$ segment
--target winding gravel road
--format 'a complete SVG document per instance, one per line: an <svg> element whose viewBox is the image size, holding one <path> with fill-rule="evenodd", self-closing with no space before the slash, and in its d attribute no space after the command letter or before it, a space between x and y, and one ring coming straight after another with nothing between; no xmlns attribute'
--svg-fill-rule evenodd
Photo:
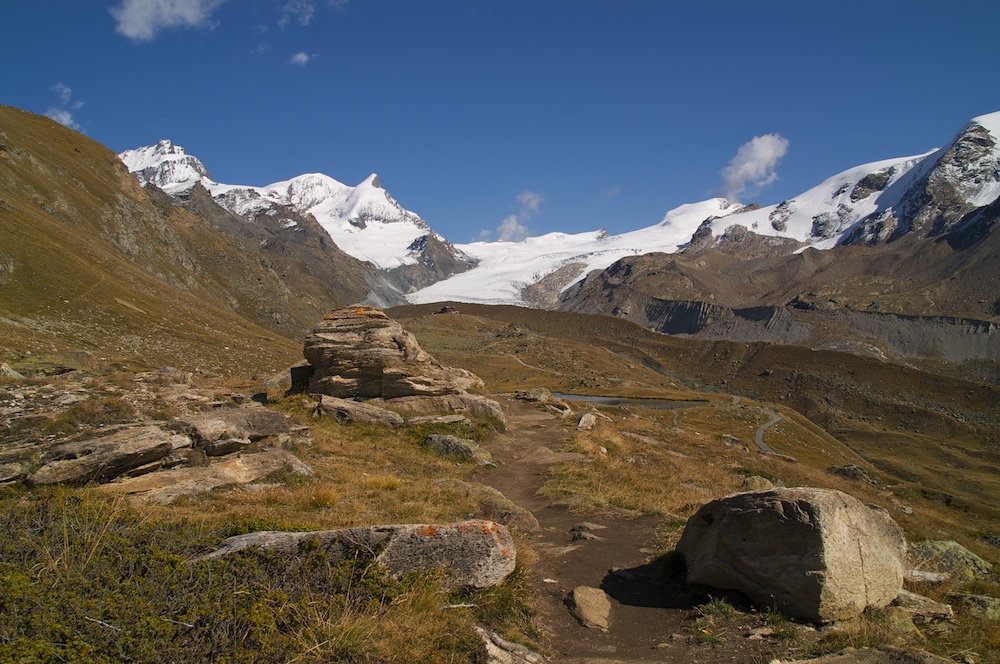
<svg viewBox="0 0 1000 664"><path fill-rule="evenodd" d="M763 453L776 454L776 452L765 443L763 436L765 430L783 419L779 414L767 409L762 409L761 412L770 416L771 418L768 422L757 428L754 434L754 442Z"/></svg>

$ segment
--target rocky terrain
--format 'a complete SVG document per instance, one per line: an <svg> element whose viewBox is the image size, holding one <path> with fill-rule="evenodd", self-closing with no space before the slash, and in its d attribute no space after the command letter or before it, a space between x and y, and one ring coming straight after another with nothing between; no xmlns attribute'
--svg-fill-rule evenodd
<svg viewBox="0 0 1000 664"><path fill-rule="evenodd" d="M304 519L340 464L369 463L370 447L349 448L351 436L395 437L414 461L395 459L384 467L398 479L378 479L381 495L408 481L455 521L411 523L343 520L355 508L334 498L310 528L248 530L188 558L191 566L269 551L288 559L314 547L332 561L346 561L364 550L395 579L442 567L444 588L491 588L519 583L534 614L530 630L479 617L478 644L497 661L609 662L788 659L860 646L887 646L838 661L991 661L1000 651L984 643L967 658L937 660L913 647L946 652L964 634L991 624L993 565L955 542L926 537L926 520L981 551L994 545L971 534L994 520L973 519L971 531L957 529L952 506L938 506L801 417L726 393L698 391L613 351L613 344L587 345L612 359L606 366L627 380L631 393L687 397L666 410L648 410L640 399L599 408L539 388L491 398L467 390L539 382L563 389L577 379L557 335L544 344L529 326L461 315L409 318L418 334L439 347L432 329L446 329L445 346L476 356L488 379L442 365L400 324L375 308L353 307L334 311L319 322L304 343L305 363L271 379L260 391L193 385L197 377L177 370L138 373L73 370L48 377L25 362L7 364L1 399L7 430L0 442L6 489L24 497L52 485L95 485L99 491L179 516L189 510L254 510L255 500L303 484L313 497L295 519ZM476 420L506 427L473 441L465 434ZM532 335L534 356L500 352ZM526 373L527 381L503 374L490 355ZM417 464L442 461L427 480L417 480ZM435 444L445 437L489 457ZM356 479L334 481L337 492L366 484ZM438 432L408 442L428 425ZM448 611L473 611L473 601Z"/></svg>
<svg viewBox="0 0 1000 664"><path fill-rule="evenodd" d="M1000 558L1000 389L996 387L994 207L966 204L983 191L948 187L958 172L991 184L989 137L970 131L937 158L936 167L862 178L837 195L865 201L890 190L898 206L872 211L855 243L786 255L791 247L730 224L717 238L713 220L687 253L627 258L571 289L561 306L610 315L464 304L455 315L431 315L441 304L380 309L355 303L399 304L400 280L340 252L311 213L274 199L253 219L233 214L197 182L181 194L139 185L110 151L54 122L12 109L0 109L0 234L0 374L0 612L14 621L0 630L0 659L95 661L542 661L591 662L794 661L854 648L831 661L999 661L995 564ZM536 293L550 303L576 267ZM361 189L382 197L374 180Z"/></svg>

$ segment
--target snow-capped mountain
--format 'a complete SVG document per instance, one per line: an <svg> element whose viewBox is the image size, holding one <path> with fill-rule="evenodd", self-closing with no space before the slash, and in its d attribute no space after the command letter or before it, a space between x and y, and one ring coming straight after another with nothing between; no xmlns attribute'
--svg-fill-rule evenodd
<svg viewBox="0 0 1000 664"><path fill-rule="evenodd" d="M667 213L657 225L613 236L602 231L574 234L553 233L514 243L473 243L457 247L480 262L477 267L406 296L413 303L456 301L534 305L554 302L553 296L584 278L590 271L606 269L621 258L655 252L673 253L696 250L747 237L748 232L785 253L811 247L823 250L842 244L894 241L908 234L918 237L939 234L960 226L972 212L996 203L1000 190L1000 111L971 120L946 147L915 156L874 162L841 172L798 196L767 207L746 206L719 198L681 206Z"/></svg>
<svg viewBox="0 0 1000 664"><path fill-rule="evenodd" d="M123 152L118 156L143 184L152 184L173 196L183 197L198 184L202 185L220 205L248 219L254 219L261 215L279 215L285 206L314 217L343 251L387 271L403 268L402 280L421 285L468 267L473 262L458 251L416 214L405 209L382 188L377 175L373 174L356 186L348 186L324 174L307 174L262 187L216 183L202 162L168 140L162 140L156 145ZM430 277L414 274L418 270L432 270ZM297 222L290 219L286 222L288 228L294 228Z"/></svg>

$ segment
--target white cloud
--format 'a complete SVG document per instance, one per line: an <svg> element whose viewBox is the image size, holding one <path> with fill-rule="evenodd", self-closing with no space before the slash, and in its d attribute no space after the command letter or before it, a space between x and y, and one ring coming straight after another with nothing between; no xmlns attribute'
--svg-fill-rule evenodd
<svg viewBox="0 0 1000 664"><path fill-rule="evenodd" d="M502 220L494 231L480 230L479 239L483 241L490 241L495 237L498 241L517 242L525 239L531 235L530 231L524 222L539 213L541 204L545 199L544 195L530 190L525 190L518 195L516 199L520 206L518 213L510 215Z"/></svg>
<svg viewBox="0 0 1000 664"><path fill-rule="evenodd" d="M151 41L160 30L181 27L195 27L202 28L215 26L210 17L216 9L227 0L121 0L119 5L109 10L116 22L116 32L135 42Z"/></svg>
<svg viewBox="0 0 1000 664"><path fill-rule="evenodd" d="M609 199L617 196L621 193L622 189L620 185L616 185L603 193L602 198Z"/></svg>
<svg viewBox="0 0 1000 664"><path fill-rule="evenodd" d="M49 107L44 115L67 127L79 131L81 128L74 118L72 113L68 110L61 108L53 107Z"/></svg>
<svg viewBox="0 0 1000 664"><path fill-rule="evenodd" d="M311 55L307 53L303 52L299 52L292 56L289 61L289 64L297 65L301 67L305 67L311 60L318 56L314 55L316 54Z"/></svg>
<svg viewBox="0 0 1000 664"><path fill-rule="evenodd" d="M58 95L62 104L68 104L72 96L72 89L68 86L61 82L57 82L49 88Z"/></svg>
<svg viewBox="0 0 1000 664"><path fill-rule="evenodd" d="M282 5L282 15L279 21L279 26L284 29L293 18L297 20L299 24L304 27L309 25L315 12L315 3L311 0L289 0Z"/></svg>
<svg viewBox="0 0 1000 664"><path fill-rule="evenodd" d="M516 215L510 215L500 222L496 230L496 236L499 241L512 242L518 242L530 236L529 229L521 223Z"/></svg>
<svg viewBox="0 0 1000 664"><path fill-rule="evenodd" d="M72 112L81 109L86 104L82 101L72 99L73 95L72 89L67 85L61 82L58 82L50 86L50 90L58 96L60 102L58 106L54 105L49 107L46 111L45 115L65 126L78 131L82 131L81 127L74 117Z"/></svg>
<svg viewBox="0 0 1000 664"><path fill-rule="evenodd" d="M261 56L268 52L271 48L270 44L264 43L259 43L251 52L257 56Z"/></svg>
<svg viewBox="0 0 1000 664"><path fill-rule="evenodd" d="M539 212L539 206L544 200L544 196L539 193L526 190L517 196L517 200L521 206L520 217L527 218L533 216Z"/></svg>
<svg viewBox="0 0 1000 664"><path fill-rule="evenodd" d="M754 138L741 146L729 165L720 172L722 178L721 195L728 199L738 201L744 195L756 195L778 178L775 169L780 161L788 153L789 141L778 134L766 134Z"/></svg>

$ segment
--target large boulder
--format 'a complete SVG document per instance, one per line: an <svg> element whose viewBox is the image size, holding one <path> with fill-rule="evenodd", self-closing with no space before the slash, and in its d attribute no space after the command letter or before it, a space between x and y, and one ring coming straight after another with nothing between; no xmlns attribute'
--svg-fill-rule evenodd
<svg viewBox="0 0 1000 664"><path fill-rule="evenodd" d="M297 552L301 542L314 539L335 561L355 550L379 553L373 559L394 576L422 570L439 569L444 571L443 586L448 589L465 586L483 588L495 585L508 576L514 569L516 558L515 544L506 528L494 522L485 520L473 520L456 523L436 525L418 524L372 526L313 532L287 532L265 531L227 538L215 552L191 560L195 562L222 557L252 547L290 554Z"/></svg>
<svg viewBox="0 0 1000 664"><path fill-rule="evenodd" d="M462 393L483 383L472 374L463 370L446 368L421 349L414 336L376 307L355 306L338 309L325 315L305 340L304 355L314 369L309 385L309 391L344 398L356 397L389 399L408 396L436 396Z"/></svg>
<svg viewBox="0 0 1000 664"><path fill-rule="evenodd" d="M857 617L867 608L883 608L899 595L902 585L905 556L905 543L902 530L883 509L867 505L840 491L816 488L785 488L734 494L705 505L688 521L676 550L685 556L688 583L741 591L760 607L775 607L793 617L816 622L826 622Z"/></svg>

